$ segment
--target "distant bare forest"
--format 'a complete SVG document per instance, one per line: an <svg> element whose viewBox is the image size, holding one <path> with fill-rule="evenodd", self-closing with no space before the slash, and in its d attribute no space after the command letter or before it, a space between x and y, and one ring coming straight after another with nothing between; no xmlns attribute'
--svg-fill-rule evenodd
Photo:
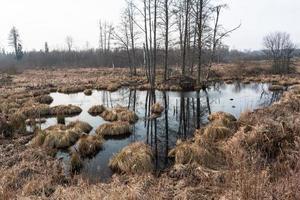
<svg viewBox="0 0 300 200"><path fill-rule="evenodd" d="M0 68L5 69L14 67L20 69L32 68L65 67L128 67L130 63L125 50L116 49L105 52L99 49L95 50L90 48L90 50L74 51L60 51L56 50L47 52L43 51L36 51L24 52L23 58L20 60L15 60L15 54L11 53L0 53ZM217 50L217 62L226 63L234 62L240 60L262 60L267 58L265 54L261 51L244 51L230 50L227 48L223 48ZM176 66L180 66L181 61L180 50L178 49L169 49L169 66L175 67ZM137 66L144 66L144 54L142 49L136 49ZM164 50L158 50L158 65L162 67L164 60ZM190 62L193 56L191 55ZM298 50L297 54L300 54Z"/></svg>

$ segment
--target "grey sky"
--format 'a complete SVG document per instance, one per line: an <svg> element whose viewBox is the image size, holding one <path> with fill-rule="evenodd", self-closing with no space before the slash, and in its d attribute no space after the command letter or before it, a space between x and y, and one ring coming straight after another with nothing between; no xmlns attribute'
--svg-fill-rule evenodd
<svg viewBox="0 0 300 200"><path fill-rule="evenodd" d="M107 20L117 24L119 20L121 10L124 6L124 0L0 0L0 47L4 46L7 50L7 40L9 31L13 25L17 27L20 33L25 50L37 49L35 50L44 49L44 42L47 41L51 49L55 48L60 49L66 48L65 39L67 35L71 35L74 39L75 47L79 49L84 48L87 41L91 47L96 47L98 43L98 23L99 19ZM299 12L300 4L300 0L222 0L229 4L229 8L223 13L222 21L225 27L229 28L235 26L241 22L242 27L226 39L226 43L232 48L241 49L258 49L262 48L262 37L269 32L274 31L285 31L290 33L294 41L298 44L300 43L300 27L296 23L300 16Z"/></svg>

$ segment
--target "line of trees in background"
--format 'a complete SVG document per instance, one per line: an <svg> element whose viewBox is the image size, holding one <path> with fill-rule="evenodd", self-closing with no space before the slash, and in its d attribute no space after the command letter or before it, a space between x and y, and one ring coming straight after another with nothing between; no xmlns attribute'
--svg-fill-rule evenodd
<svg viewBox="0 0 300 200"><path fill-rule="evenodd" d="M272 46L272 41L276 39L280 34L270 35L264 38L265 51L245 51L229 50L228 46L223 44L222 39L240 27L239 25L231 29L227 30L220 24L221 14L223 10L227 8L227 5L221 4L216 4L209 0L126 0L126 6L121 14L121 22L117 26L105 21L99 21L99 44L97 49L90 49L88 43L85 50L78 51L74 50L74 40L70 35L65 38L66 50L51 50L46 41L44 50L36 51L23 52L20 36L18 31L14 26L9 35L9 45L14 48L14 52L8 53L3 50L0 54L0 68L8 68L13 67L20 68L53 67L129 67L132 75L136 75L136 67L144 67L149 81L153 85L155 82L156 71L158 67L164 69L164 79L167 80L173 67L181 68L182 77L197 74L197 82L206 81L210 75L210 69L213 63L233 62L240 60L263 60L271 57L274 61L274 65L277 70L281 71L278 66L285 62L285 66L290 66L291 56L300 54L292 44L288 35L282 35L282 41L289 46L290 51L282 51L287 49L286 46L281 46L280 54L276 55L273 52L279 52L278 47ZM283 56L282 57L282 53L287 53Z"/></svg>

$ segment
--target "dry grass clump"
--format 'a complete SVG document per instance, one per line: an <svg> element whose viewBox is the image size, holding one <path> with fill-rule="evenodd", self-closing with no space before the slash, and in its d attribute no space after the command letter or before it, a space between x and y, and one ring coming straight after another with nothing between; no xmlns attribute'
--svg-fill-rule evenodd
<svg viewBox="0 0 300 200"><path fill-rule="evenodd" d="M106 87L107 91L114 92L118 90L121 86L120 84L116 83L110 83L112 84L108 84L107 89Z"/></svg>
<svg viewBox="0 0 300 200"><path fill-rule="evenodd" d="M270 119L264 120L264 122L248 133L243 142L246 148L247 149L251 149L256 151L260 154L262 158L269 160L273 160L277 158L282 154L289 154L289 151L299 146L300 142L300 128L296 127L294 123L300 123L300 116L299 118L294 119L290 122L278 122L274 120Z"/></svg>
<svg viewBox="0 0 300 200"><path fill-rule="evenodd" d="M120 136L127 135L131 133L130 129L130 125L128 122L124 122L118 121L119 122L106 123L99 126L96 130L96 134L100 135L101 136Z"/></svg>
<svg viewBox="0 0 300 200"><path fill-rule="evenodd" d="M85 91L84 89L84 94L87 96L91 96L92 94L92 90L90 89L86 89Z"/></svg>
<svg viewBox="0 0 300 200"><path fill-rule="evenodd" d="M50 115L55 116L59 115L68 116L72 116L80 114L82 111L83 110L79 107L74 105L59 105L57 106L51 107L50 110Z"/></svg>
<svg viewBox="0 0 300 200"><path fill-rule="evenodd" d="M135 112L129 110L125 107L121 107L119 106L115 108L114 107L114 111L117 115L117 119L120 121L129 122L131 124L136 123L138 120L139 119Z"/></svg>
<svg viewBox="0 0 300 200"><path fill-rule="evenodd" d="M269 86L268 90L269 88L269 91L283 91L285 89L284 86L278 85L273 85Z"/></svg>
<svg viewBox="0 0 300 200"><path fill-rule="evenodd" d="M48 105L52 103L53 102L53 98L49 95L42 95L44 96L39 96L35 97L35 101L36 101L41 104L48 104Z"/></svg>
<svg viewBox="0 0 300 200"><path fill-rule="evenodd" d="M86 87L82 86L75 85L73 86L62 87L58 89L58 92L62 93L69 94L75 93L82 92L86 89L84 88Z"/></svg>
<svg viewBox="0 0 300 200"><path fill-rule="evenodd" d="M99 115L106 121L111 121L109 122L120 121L128 122L131 124L135 123L138 121L138 117L135 112L129 110L125 107L117 106L117 107L111 110L106 109Z"/></svg>
<svg viewBox="0 0 300 200"><path fill-rule="evenodd" d="M21 134L27 133L26 132L26 116L23 114L19 112L17 112L9 116L9 123L13 129L14 133Z"/></svg>
<svg viewBox="0 0 300 200"><path fill-rule="evenodd" d="M208 118L211 122L219 120L231 122L237 121L237 119L232 115L228 113L222 112L215 112L217 113L212 113L212 114L208 116Z"/></svg>
<svg viewBox="0 0 300 200"><path fill-rule="evenodd" d="M71 128L79 129L81 132L88 133L86 134L90 133L93 128L91 125L86 122L81 121L77 120L78 121L70 122L67 127L68 128L73 129Z"/></svg>
<svg viewBox="0 0 300 200"><path fill-rule="evenodd" d="M103 142L104 144L104 140L101 136L93 135L83 135L79 140L77 143L78 151L81 157L91 157L97 154L102 148Z"/></svg>
<svg viewBox="0 0 300 200"><path fill-rule="evenodd" d="M109 162L109 167L117 171L130 174L140 174L152 172L154 169L153 160L153 156L151 148L145 144L141 142L137 142L129 145L124 148L118 153L111 158Z"/></svg>
<svg viewBox="0 0 300 200"><path fill-rule="evenodd" d="M38 131L31 143L34 146L42 146L49 149L65 149L75 144L80 137L82 132L80 129L76 128L67 127L67 126L59 124L59 125L52 126L48 128L43 131Z"/></svg>
<svg viewBox="0 0 300 200"><path fill-rule="evenodd" d="M205 137L205 141L210 142L215 142L222 141L229 138L234 134L233 130L231 130L228 128L224 126L216 124L211 124L206 127L202 136L204 139Z"/></svg>
<svg viewBox="0 0 300 200"><path fill-rule="evenodd" d="M111 121L109 122L117 121L118 119L118 117L116 113L111 110L105 110L99 115L106 121Z"/></svg>
<svg viewBox="0 0 300 200"><path fill-rule="evenodd" d="M0 104L0 112L3 113L9 114L14 112L18 110L18 108L19 110L21 106L20 104L15 102L11 102L10 100L4 100L6 101L2 101Z"/></svg>
<svg viewBox="0 0 300 200"><path fill-rule="evenodd" d="M160 115L164 110L164 108L160 103L156 103L152 105L151 108L151 112L152 114L156 114Z"/></svg>
<svg viewBox="0 0 300 200"><path fill-rule="evenodd" d="M212 114L208 116L208 118L210 121L212 126L211 127L211 128L216 127L224 127L235 130L237 123L237 119L232 115L228 113L222 112L215 112L217 113L212 113ZM224 131L226 130L224 129L223 129Z"/></svg>
<svg viewBox="0 0 300 200"><path fill-rule="evenodd" d="M46 137L46 132L41 130L38 130L36 133L35 137L31 140L30 145L34 147L38 147L43 145Z"/></svg>
<svg viewBox="0 0 300 200"><path fill-rule="evenodd" d="M50 113L50 109L49 105L45 104L34 104L30 105L26 105L22 108L19 111L25 115L25 116L29 118L34 117L34 118L43 117L49 116L51 112Z"/></svg>
<svg viewBox="0 0 300 200"><path fill-rule="evenodd" d="M236 130L237 123L236 122L236 118L230 114L222 112L217 112L219 113L214 113L209 116L210 124L204 128L195 131L195 136L193 140L183 142L180 140L177 142L176 147L169 152L169 157L174 157L176 164L186 165L190 165L195 164L206 168L213 169L221 169L227 166L227 161L228 157L225 150L224 143L233 136Z"/></svg>
<svg viewBox="0 0 300 200"><path fill-rule="evenodd" d="M75 144L80 137L81 134L75 130L71 130L73 129L69 130L60 130L48 132L46 133L46 137L44 141L43 146L44 147L52 149L66 149Z"/></svg>
<svg viewBox="0 0 300 200"><path fill-rule="evenodd" d="M88 111L89 114L93 116L96 116L102 114L102 111L103 113L106 109L104 105L94 105L96 106L92 106Z"/></svg>
<svg viewBox="0 0 300 200"><path fill-rule="evenodd" d="M216 145L215 146L210 144L206 145L202 144L198 144L197 142L193 142L189 141L183 142L179 140L176 145L176 147L169 152L168 156L170 157L174 157L175 159L175 164L178 165L178 164L189 165L195 164L203 166L212 169L219 169L223 168L226 164L226 155L222 149Z"/></svg>
<svg viewBox="0 0 300 200"><path fill-rule="evenodd" d="M34 98L35 97L47 95L51 92L50 91L49 89L40 89L38 90L32 91L31 94Z"/></svg>

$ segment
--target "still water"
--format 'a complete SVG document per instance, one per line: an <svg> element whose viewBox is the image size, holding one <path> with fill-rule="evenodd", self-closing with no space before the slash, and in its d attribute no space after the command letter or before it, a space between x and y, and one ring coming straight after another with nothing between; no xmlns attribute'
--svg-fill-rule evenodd
<svg viewBox="0 0 300 200"><path fill-rule="evenodd" d="M105 91L98 91L94 90L92 96L86 96L82 93L72 94L51 93L54 100L50 106L74 104L81 107L83 111L80 115L73 117L66 118L66 123L76 120L88 122L94 128L90 134L94 134L96 128L105 122L100 116L94 117L87 112L90 107L102 104L109 108L114 107L118 105L127 107L131 110L135 111L139 117L139 121L132 127L132 134L126 138L116 139L106 139L102 149L94 158L85 160L82 172L83 176L93 181L106 180L112 175L112 171L108 168L108 162L112 155L116 153L129 144L136 141L142 141L150 145L153 149L155 157L155 162L157 171L165 169L171 164L167 156L169 150L174 147L178 139L186 139L192 136L195 128L203 125L207 123L207 116L212 112L222 111L230 113L237 117L245 110L251 110L267 106L278 100L281 96L281 92L270 92L268 89L269 84L262 84L254 83L245 85L241 83L227 84L218 83L210 87L207 91L193 92L167 92L155 91L156 102L160 102L166 109L158 119L151 120L147 117L149 108L148 101L150 94L148 91L137 91L124 88L112 93ZM57 123L57 118L48 118L46 123L42 125L42 128L46 128ZM67 153L60 152L57 156L63 159L66 168L69 157Z"/></svg>

